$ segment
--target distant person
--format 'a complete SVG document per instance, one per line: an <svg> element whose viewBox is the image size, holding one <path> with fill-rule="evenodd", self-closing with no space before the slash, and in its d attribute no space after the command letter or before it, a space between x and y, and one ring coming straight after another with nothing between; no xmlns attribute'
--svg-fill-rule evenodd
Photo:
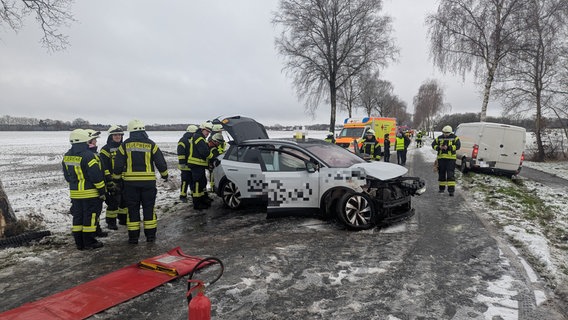
<svg viewBox="0 0 568 320"><path fill-rule="evenodd" d="M397 153L397 163L400 165L404 166L406 165L407 155L407 149L410 143L410 139L401 131L399 131L396 137L395 142L395 149Z"/></svg>
<svg viewBox="0 0 568 320"><path fill-rule="evenodd" d="M416 144L417 148L421 148L423 144L422 138L423 140L423 135L422 131L418 131L416 135L415 141L416 139Z"/></svg>
<svg viewBox="0 0 568 320"><path fill-rule="evenodd" d="M325 139L323 140L328 142L330 143L334 143L336 142L335 138L334 133L330 131L331 132L328 132Z"/></svg>
<svg viewBox="0 0 568 320"><path fill-rule="evenodd" d="M124 204L122 193L122 186L113 182L112 177L116 154L119 147L122 143L124 134L123 129L117 125L112 125L108 130L107 142L101 149L100 156L103 166L107 187L106 202L107 206L105 215L106 215L105 219L108 229L113 230L118 230L117 221L121 225L126 225L127 217L127 210Z"/></svg>
<svg viewBox="0 0 568 320"><path fill-rule="evenodd" d="M432 148L437 151L439 192L444 194L446 185L450 196L454 195L456 183L454 174L455 174L456 151L460 149L461 143L459 139L452 131L452 126L446 125L442 130L442 135L438 136L432 143Z"/></svg>
<svg viewBox="0 0 568 320"><path fill-rule="evenodd" d="M359 152L364 153L370 155L371 160L373 160L380 161L381 157L381 147L377 140L376 139L374 130L370 129L366 132L366 134Z"/></svg>
<svg viewBox="0 0 568 320"><path fill-rule="evenodd" d="M95 238L97 226L96 221L102 210L102 201L105 196L105 188L104 175L99 159L89 148L88 142L93 139L85 129L76 129L71 132L69 140L72 145L71 148L64 156L62 164L64 177L69 184L71 203L72 201L71 212L73 217L72 228L72 233L76 246L78 250L103 248L103 244Z"/></svg>
<svg viewBox="0 0 568 320"><path fill-rule="evenodd" d="M167 181L168 177L167 163L159 147L147 135L144 123L139 120L133 120L128 123L129 138L124 141L118 149L113 170L113 178L117 184L122 178L124 189L123 193L125 204L128 209L128 220L127 224L128 234L128 243L137 244L139 239L141 226L140 209L142 205L143 225L146 242L155 242L157 230L157 216L155 212L155 203L157 193L155 167L159 172L161 178Z"/></svg>
<svg viewBox="0 0 568 320"><path fill-rule="evenodd" d="M189 155L191 143L191 139L194 133L198 130L198 125L190 124L186 129L186 131L183 136L179 140L177 145L178 167L180 170L181 185L180 188L180 194L179 198L182 202L187 203L187 192L192 182L191 171L188 165L187 160Z"/></svg>
<svg viewBox="0 0 568 320"><path fill-rule="evenodd" d="M388 133L384 135L384 148L383 155L384 162L390 162L390 140L389 135Z"/></svg>

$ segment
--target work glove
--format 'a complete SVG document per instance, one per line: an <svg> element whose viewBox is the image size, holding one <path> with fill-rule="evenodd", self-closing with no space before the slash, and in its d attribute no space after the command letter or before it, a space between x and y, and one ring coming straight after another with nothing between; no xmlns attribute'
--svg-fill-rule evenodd
<svg viewBox="0 0 568 320"><path fill-rule="evenodd" d="M169 175L164 175L166 176L162 176L162 178L164 181L165 182L169 181L168 180Z"/></svg>
<svg viewBox="0 0 568 320"><path fill-rule="evenodd" d="M106 199L105 192L104 188L102 189L98 189L99 193L99 194L98 198L102 201L105 201Z"/></svg>

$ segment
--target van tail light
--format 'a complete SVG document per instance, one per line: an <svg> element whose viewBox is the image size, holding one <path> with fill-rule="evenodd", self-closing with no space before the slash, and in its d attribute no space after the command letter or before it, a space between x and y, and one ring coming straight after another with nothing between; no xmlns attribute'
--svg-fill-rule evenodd
<svg viewBox="0 0 568 320"><path fill-rule="evenodd" d="M523 162L525 158L524 150L521 155L520 161L520 165L521 167Z"/></svg>
<svg viewBox="0 0 568 320"><path fill-rule="evenodd" d="M479 148L480 147L476 144L473 145L472 154L472 159L477 159Z"/></svg>

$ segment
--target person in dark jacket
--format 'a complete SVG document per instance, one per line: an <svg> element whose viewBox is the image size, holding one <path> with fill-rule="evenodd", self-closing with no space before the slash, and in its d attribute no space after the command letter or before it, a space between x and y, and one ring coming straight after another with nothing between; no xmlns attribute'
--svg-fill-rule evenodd
<svg viewBox="0 0 568 320"><path fill-rule="evenodd" d="M123 193L125 204L128 209L128 219L127 224L129 243L134 244L138 243L140 232L140 205L142 208L144 234L148 243L156 241L157 225L157 216L154 208L157 195L155 166L163 180L167 181L168 177L167 163L159 147L149 138L144 125L140 120L132 120L128 124L129 137L118 147L113 170L113 179L119 184L121 179L124 187Z"/></svg>
<svg viewBox="0 0 568 320"><path fill-rule="evenodd" d="M329 133L328 131L326 138L323 140L328 142L330 143L334 143L336 142L335 138L334 133L330 131Z"/></svg>
<svg viewBox="0 0 568 320"><path fill-rule="evenodd" d="M96 239L97 221L102 209L102 202L105 196L105 184L102 166L99 159L89 148L88 142L92 139L87 131L83 129L74 129L70 135L71 149L65 154L62 163L63 173L65 180L69 183L71 203L72 201L71 212L73 217L72 234L74 238L77 249L81 250L88 249L96 249L104 246Z"/></svg>
<svg viewBox="0 0 568 320"><path fill-rule="evenodd" d="M460 149L461 143L459 139L452 131L452 127L448 125L442 129L442 135L438 136L432 143L432 148L437 151L439 192L441 193L445 192L445 188L447 187L450 197L454 195L456 183L454 174L455 174L456 151Z"/></svg>
<svg viewBox="0 0 568 320"><path fill-rule="evenodd" d="M384 135L384 147L383 156L384 162L390 162L390 142L389 135L388 133Z"/></svg>
<svg viewBox="0 0 568 320"><path fill-rule="evenodd" d="M179 140L177 145L178 167L180 170L181 181L180 194L179 199L186 204L187 200L187 191L192 182L191 171L187 163L187 160L189 155L191 143L191 139L193 135L198 129L197 125L190 124L186 129L186 131L183 136Z"/></svg>
<svg viewBox="0 0 568 320"><path fill-rule="evenodd" d="M105 177L105 181L107 185L106 204L107 204L105 220L109 229L114 230L118 230L117 221L122 225L126 225L127 217L127 210L123 202L122 191L121 193L122 187L112 181L112 174L114 166L116 154L119 147L122 143L124 134L123 129L117 125L112 125L108 130L108 134L107 143L101 149L100 156L104 171Z"/></svg>
<svg viewBox="0 0 568 320"><path fill-rule="evenodd" d="M366 132L360 151L361 153L368 154L372 160L380 161L381 157L381 147L377 140L376 139L374 130L370 129Z"/></svg>
<svg viewBox="0 0 568 320"><path fill-rule="evenodd" d="M212 123L206 122L201 124L199 129L194 134L191 139L190 153L188 157L187 163L192 173L192 187L191 185L193 205L194 209L199 210L210 208L210 203L207 199L206 191L207 183L206 171L208 167L208 163L207 159L209 155L210 151L207 141L207 136L212 132Z"/></svg>

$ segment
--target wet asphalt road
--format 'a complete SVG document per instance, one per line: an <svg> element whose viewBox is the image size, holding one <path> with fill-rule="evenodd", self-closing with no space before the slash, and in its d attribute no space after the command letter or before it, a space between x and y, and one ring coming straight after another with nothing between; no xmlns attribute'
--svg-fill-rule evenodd
<svg viewBox="0 0 568 320"><path fill-rule="evenodd" d="M37 253L38 260L28 259L20 265L4 268L0 276L3 289L0 312L57 292L178 246L187 254L204 257L213 256L220 258L225 265L225 273L221 279L206 290L213 302L213 319L551 319L565 319L554 308L553 302L537 303L538 292L547 293L544 283L531 281L507 243L469 208L461 191L454 197L437 193L436 173L417 153L409 158L410 175L417 175L427 180L428 192L413 199L417 214L409 220L387 228L356 232L345 231L333 222L301 217L267 219L258 207L233 213L223 208L218 198L210 210L195 213L187 204L179 203L160 215L158 242L150 245L143 243L133 247L125 243L125 229L114 232L105 241L105 248L92 252L73 251L70 239L58 238ZM91 319L187 319L187 307L185 301L186 277L166 284L127 302L95 315ZM209 278L215 269L206 270L194 278Z"/></svg>

